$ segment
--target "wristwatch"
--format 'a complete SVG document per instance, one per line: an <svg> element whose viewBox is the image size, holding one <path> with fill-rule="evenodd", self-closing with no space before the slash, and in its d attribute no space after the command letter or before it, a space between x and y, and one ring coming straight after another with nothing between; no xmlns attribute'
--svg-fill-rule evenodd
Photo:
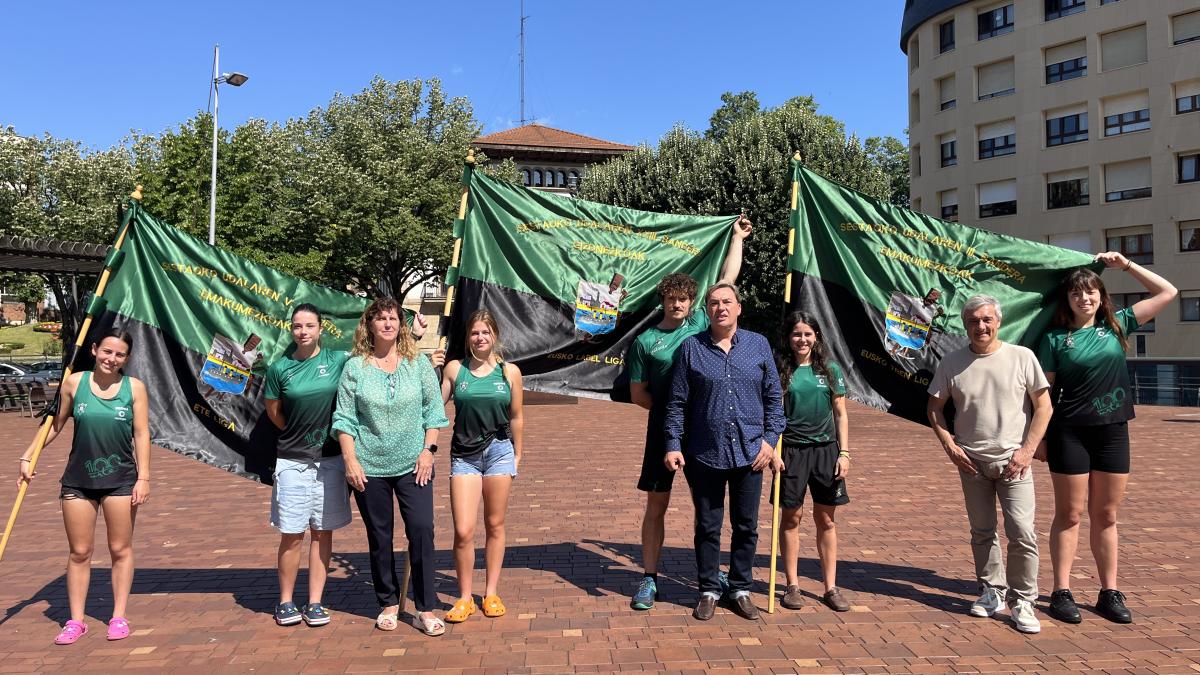
<svg viewBox="0 0 1200 675"><path fill-rule="evenodd" d="M430 445L426 445L423 449L428 451L434 454L436 454L438 450L438 444L431 444Z"/></svg>

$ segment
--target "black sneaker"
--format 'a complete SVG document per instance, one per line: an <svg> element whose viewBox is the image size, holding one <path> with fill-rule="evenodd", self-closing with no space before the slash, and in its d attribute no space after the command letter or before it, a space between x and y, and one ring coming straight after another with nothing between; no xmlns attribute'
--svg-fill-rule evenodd
<svg viewBox="0 0 1200 675"><path fill-rule="evenodd" d="M1123 593L1114 589L1102 589L1099 594L1095 608L1098 613L1105 618L1115 623L1127 624L1132 623L1132 615L1130 611L1125 605L1125 597Z"/></svg>
<svg viewBox="0 0 1200 675"><path fill-rule="evenodd" d="M1082 617L1075 602L1072 594L1069 589L1060 589L1052 592L1048 609L1049 614L1056 619L1065 623L1074 624L1078 624L1082 622Z"/></svg>

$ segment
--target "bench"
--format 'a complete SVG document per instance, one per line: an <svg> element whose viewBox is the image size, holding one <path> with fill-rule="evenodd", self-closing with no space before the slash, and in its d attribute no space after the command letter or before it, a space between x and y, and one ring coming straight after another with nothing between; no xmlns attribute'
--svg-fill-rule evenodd
<svg viewBox="0 0 1200 675"><path fill-rule="evenodd" d="M47 395L44 387L39 383L18 382L9 377L0 377L0 410L4 411L14 409L28 412L30 417L33 417L35 400L44 407L47 402Z"/></svg>

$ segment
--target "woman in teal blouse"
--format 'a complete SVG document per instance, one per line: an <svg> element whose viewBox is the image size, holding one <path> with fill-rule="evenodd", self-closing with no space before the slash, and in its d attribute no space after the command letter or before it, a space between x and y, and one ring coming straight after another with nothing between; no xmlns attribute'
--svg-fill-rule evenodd
<svg viewBox="0 0 1200 675"><path fill-rule="evenodd" d="M381 612L375 625L383 631L397 628L400 586L395 569L393 547L394 524L393 495L399 506L409 544L409 555L413 576L415 613L413 625L430 636L445 633L444 622L431 612L437 601L434 587L433 496L432 479L438 429L448 426L437 377L431 360L419 355L415 339L401 318L399 304L392 298L378 298L367 308L355 333L353 355L343 369L332 426L339 439L347 476L367 531L372 577Z"/></svg>

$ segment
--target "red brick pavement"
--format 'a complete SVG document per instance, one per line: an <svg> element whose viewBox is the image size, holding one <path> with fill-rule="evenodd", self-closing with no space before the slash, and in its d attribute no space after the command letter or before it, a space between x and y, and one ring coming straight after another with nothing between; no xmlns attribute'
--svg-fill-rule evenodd
<svg viewBox="0 0 1200 675"><path fill-rule="evenodd" d="M528 454L513 492L503 593L510 615L494 621L477 615L438 638L428 638L405 626L393 633L376 632L364 534L358 521L335 535L335 560L325 599L336 616L327 628L275 627L269 613L275 599L275 534L267 522L269 489L164 451L155 450L153 500L140 512L135 545L138 569L128 614L135 632L125 642L107 643L103 636L112 601L101 532L88 608L92 632L71 648L51 644L68 611L63 576L66 547L55 497L66 443L47 451L0 572L0 672L148 669L159 672L360 672L394 670L501 671L536 673L642 670L694 672L730 668L768 672L1013 672L1017 671L1200 672L1200 564L1197 559L1198 410L1142 407L1133 428L1134 472L1122 518L1122 583L1138 621L1130 626L1114 626L1087 610L1081 626L1059 625L1042 613L1043 633L1024 637L1000 619L974 619L964 614L974 590L967 529L957 477L926 429L855 405L851 411L855 464L848 485L853 502L840 510L841 581L857 611L838 615L818 605L819 575L806 519L802 571L810 605L750 623L722 610L707 624L689 617L694 598L690 503L681 478L669 516L661 600L651 613L628 609L628 596L639 579L638 547L642 497L634 490L646 414L631 406L583 400L578 406L538 406L528 410ZM450 553L451 528L444 455L439 458L437 511L438 589L450 601L456 590ZM1042 592L1051 590L1047 533L1052 503L1047 473L1037 466L1038 525L1042 535ZM0 417L0 454L15 459L35 428L30 420L8 413ZM1084 531L1074 586L1079 599L1091 603L1098 589ZM765 608L770 513L763 500L757 602ZM11 487L16 461L0 461L0 482ZM13 490L3 487L0 509L7 515Z"/></svg>

